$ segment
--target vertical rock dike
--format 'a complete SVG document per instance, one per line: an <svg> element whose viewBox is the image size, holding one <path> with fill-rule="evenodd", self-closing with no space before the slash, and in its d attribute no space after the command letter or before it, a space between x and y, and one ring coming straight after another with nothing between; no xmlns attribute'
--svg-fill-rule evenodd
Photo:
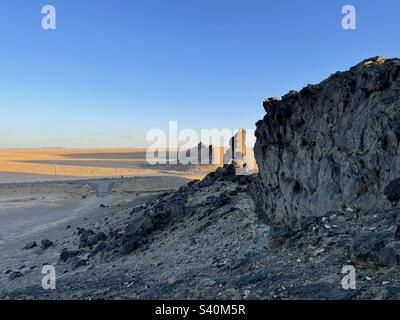
<svg viewBox="0 0 400 320"><path fill-rule="evenodd" d="M311 217L320 216L332 211L344 211L349 213L394 207L393 196L387 195L390 190L392 195L398 193L400 184L395 184L400 175L400 60L375 57L364 61L345 72L337 72L319 84L307 86L299 92L291 92L280 99L270 98L264 102L266 116L257 123L255 154L259 168L264 209L269 219L276 223L283 223L294 228L299 227L303 220Z"/></svg>

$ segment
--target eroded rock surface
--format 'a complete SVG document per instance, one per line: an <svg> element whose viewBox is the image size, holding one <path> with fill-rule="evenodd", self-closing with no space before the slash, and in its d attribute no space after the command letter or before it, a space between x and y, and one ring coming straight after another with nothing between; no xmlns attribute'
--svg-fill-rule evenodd
<svg viewBox="0 0 400 320"><path fill-rule="evenodd" d="M398 183L394 183L400 176L400 59L385 60L381 57L366 60L347 71L336 73L317 85L309 85L299 92L292 92L280 99L272 98L264 102L266 117L257 123L255 152L262 182L264 204L267 215L272 221L284 223L296 228L303 217L312 216L321 216L331 211L342 210L352 212L390 208L400 199Z"/></svg>

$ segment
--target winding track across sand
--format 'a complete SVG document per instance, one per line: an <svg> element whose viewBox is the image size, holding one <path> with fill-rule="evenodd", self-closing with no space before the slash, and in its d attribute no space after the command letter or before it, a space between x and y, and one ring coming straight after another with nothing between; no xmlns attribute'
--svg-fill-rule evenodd
<svg viewBox="0 0 400 320"><path fill-rule="evenodd" d="M112 200L112 186L117 179L102 179L100 180L87 180L75 181L72 183L81 184L87 184L94 188L96 195L95 197L90 197L86 199L65 201L61 203L54 204L48 203L29 207L0 209L1 224L0 225L0 242L4 241L11 240L17 237L23 236L39 228L44 228L58 222L85 211L99 207L103 202Z"/></svg>
<svg viewBox="0 0 400 320"><path fill-rule="evenodd" d="M112 187L116 180L114 179L102 179L100 180L89 180L88 179L87 184L91 186L95 189L97 197L102 198L111 195Z"/></svg>

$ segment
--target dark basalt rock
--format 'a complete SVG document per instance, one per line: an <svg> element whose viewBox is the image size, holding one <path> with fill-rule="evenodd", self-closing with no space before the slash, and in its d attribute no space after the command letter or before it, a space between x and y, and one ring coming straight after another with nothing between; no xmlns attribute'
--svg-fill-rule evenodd
<svg viewBox="0 0 400 320"><path fill-rule="evenodd" d="M183 188L177 192L164 198L158 199L160 201L147 208L129 224L124 235L120 238L123 253L127 254L137 249L141 246L149 242L151 237L154 232L164 230L167 226L176 221L184 215L187 193L187 189Z"/></svg>
<svg viewBox="0 0 400 320"><path fill-rule="evenodd" d="M63 249L60 255L59 261L62 263L65 263L72 258L78 256L80 253L80 251L74 250Z"/></svg>
<svg viewBox="0 0 400 320"><path fill-rule="evenodd" d="M383 210L369 213L354 220L354 222L359 224L363 227L363 231L357 233L353 238L350 244L350 252L351 261L355 264L373 268L379 268L384 267L388 268L396 266L400 264L400 209L392 209L390 210ZM354 232L353 228L349 227L348 232Z"/></svg>
<svg viewBox="0 0 400 320"><path fill-rule="evenodd" d="M80 259L76 256L71 259L70 264L71 270L75 270L86 265L88 260Z"/></svg>
<svg viewBox="0 0 400 320"><path fill-rule="evenodd" d="M393 202L398 201L400 200L400 179L397 179L392 181L385 187L384 192L384 193L389 201Z"/></svg>
<svg viewBox="0 0 400 320"><path fill-rule="evenodd" d="M14 280L23 276L23 274L22 273L18 271L13 271L15 272L11 272L9 276L10 281L11 280Z"/></svg>
<svg viewBox="0 0 400 320"><path fill-rule="evenodd" d="M309 284L304 286L292 288L290 293L294 298L302 300L316 300L314 299L323 300L349 300L354 298L357 296L358 292L354 290L345 290L340 288L336 285L331 283L317 283L313 284Z"/></svg>
<svg viewBox="0 0 400 320"><path fill-rule="evenodd" d="M98 243L94 249L92 250L91 255L95 255L102 251L106 250L107 246L105 242L101 241L103 242Z"/></svg>
<svg viewBox="0 0 400 320"><path fill-rule="evenodd" d="M79 248L91 248L97 244L101 241L106 241L107 237L103 232L97 233L91 230L83 230L80 235L79 246Z"/></svg>
<svg viewBox="0 0 400 320"><path fill-rule="evenodd" d="M50 247L53 246L53 242L47 239L43 239L41 242L41 248L42 250L46 250Z"/></svg>
<svg viewBox="0 0 400 320"><path fill-rule="evenodd" d="M396 249L391 242L394 241L394 233L389 231L384 232L370 232L357 235L353 240L350 249L351 259L353 263L364 265L370 267L391 267L397 265L397 255L400 255L400 251L396 251Z"/></svg>
<svg viewBox="0 0 400 320"><path fill-rule="evenodd" d="M36 242L34 241L29 243L22 249L27 250L29 250L34 248L38 246Z"/></svg>
<svg viewBox="0 0 400 320"><path fill-rule="evenodd" d="M255 154L258 163L263 209L269 220L298 227L298 220L305 216L322 216L326 213L351 208L352 212L384 209L392 207L391 201L400 200L399 179L400 171L400 60L379 57L366 60L347 71L337 73L317 85L310 85L297 93L291 93L279 99L269 99L263 104L266 111L265 118L257 123Z"/></svg>
<svg viewBox="0 0 400 320"><path fill-rule="evenodd" d="M125 233L117 239L119 250L124 254L128 254L151 242L154 234L164 230L196 212L196 208L189 206L187 200L190 195L193 195L201 189L212 186L218 181L222 182L231 183L235 178L235 167L232 165L226 165L222 168L218 168L216 172L209 173L202 181L192 181L187 185L172 193L166 193L159 196L153 202L134 210L132 216L134 217L127 227ZM230 197L227 192L221 192L216 196L209 196L204 203L204 212L199 216L199 220L229 203ZM244 178L247 182L251 181Z"/></svg>
<svg viewBox="0 0 400 320"><path fill-rule="evenodd" d="M270 228L269 235L270 239L269 246L272 251L278 250L286 244L292 234L292 230L289 228L285 226L273 226Z"/></svg>
<svg viewBox="0 0 400 320"><path fill-rule="evenodd" d="M222 192L218 197L214 196L211 196L206 199L206 203L209 204L210 208L209 209L210 211L214 211L224 206L228 203L230 198L229 197L226 192Z"/></svg>
<svg viewBox="0 0 400 320"><path fill-rule="evenodd" d="M214 177L217 178L230 176L234 176L235 174L235 167L232 165L224 165L224 167L220 168L218 168L215 172Z"/></svg>

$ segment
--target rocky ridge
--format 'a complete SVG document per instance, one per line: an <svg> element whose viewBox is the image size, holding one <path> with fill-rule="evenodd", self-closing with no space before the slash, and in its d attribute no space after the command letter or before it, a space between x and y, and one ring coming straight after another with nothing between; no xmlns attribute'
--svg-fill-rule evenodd
<svg viewBox="0 0 400 320"><path fill-rule="evenodd" d="M255 153L259 167L264 206L270 220L288 225L296 229L304 218L313 217L320 217L332 211L345 211L351 214L394 207L399 198L400 153L400 60L377 57L364 61L345 72L338 72L319 84L308 86L298 92L291 92L280 99L270 98L263 103L266 113L265 118L257 123Z"/></svg>

